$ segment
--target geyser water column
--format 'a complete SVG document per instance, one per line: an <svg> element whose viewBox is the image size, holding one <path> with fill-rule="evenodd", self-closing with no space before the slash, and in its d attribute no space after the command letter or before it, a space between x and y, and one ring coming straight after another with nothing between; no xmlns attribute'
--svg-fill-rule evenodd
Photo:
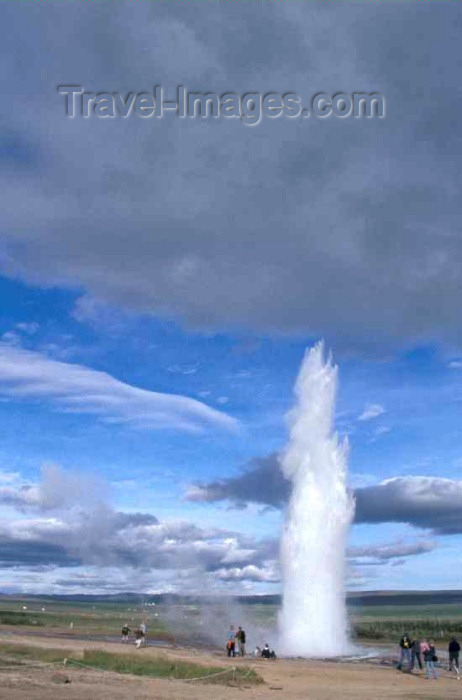
<svg viewBox="0 0 462 700"><path fill-rule="evenodd" d="M281 560L283 583L283 602L280 616L281 652L286 655L325 657L341 655L350 652L345 599L345 561L347 538L354 511L354 503L346 488L348 446L346 442L340 443L333 429L333 424L337 384L337 367L333 366L330 359L324 362L324 346L320 343L306 353L295 387L297 402L295 408L289 413L290 439L282 460L283 474L292 482L293 488L287 510L281 543Z"/></svg>

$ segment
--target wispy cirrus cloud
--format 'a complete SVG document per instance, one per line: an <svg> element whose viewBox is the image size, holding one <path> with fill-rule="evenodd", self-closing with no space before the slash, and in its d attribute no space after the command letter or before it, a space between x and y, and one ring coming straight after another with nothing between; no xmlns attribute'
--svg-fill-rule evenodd
<svg viewBox="0 0 462 700"><path fill-rule="evenodd" d="M462 360L453 360L449 362L449 368L454 369L462 369Z"/></svg>
<svg viewBox="0 0 462 700"><path fill-rule="evenodd" d="M0 343L0 396L22 401L41 401L63 411L96 415L104 422L124 424L141 429L174 429L188 431L200 431L211 427L232 430L237 427L237 421L225 413L212 408L197 400L184 396L147 390L124 383L105 372L94 370L85 366L58 361L34 351L27 350L5 343Z"/></svg>
<svg viewBox="0 0 462 700"><path fill-rule="evenodd" d="M380 404L367 404L362 413L359 415L358 420L362 422L369 421L379 417L385 413L385 408Z"/></svg>

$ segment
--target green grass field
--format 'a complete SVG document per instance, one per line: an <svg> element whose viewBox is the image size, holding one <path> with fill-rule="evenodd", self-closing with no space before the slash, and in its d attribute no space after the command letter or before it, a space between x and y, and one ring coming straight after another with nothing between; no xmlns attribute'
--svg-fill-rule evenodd
<svg viewBox="0 0 462 700"><path fill-rule="evenodd" d="M167 605L148 606L141 602L137 604L122 602L85 602L45 600L7 597L0 597L0 625L36 627L46 631L57 630L78 636L87 635L119 637L123 625L127 624L134 633L143 619L148 619L149 635L152 639L173 641L172 633L165 619L167 615ZM196 627L200 617L200 608L180 603L168 606L168 612L172 614L172 608L176 608L175 618L196 622Z"/></svg>
<svg viewBox="0 0 462 700"><path fill-rule="evenodd" d="M240 666L235 668L211 666L167 658L161 654L145 657L131 654L115 653L96 650L85 650L81 653L74 653L57 648L44 648L7 643L0 645L0 665L9 665L35 661L54 664L63 662L65 655L67 665L82 668L90 668L124 674L181 680L193 680L210 683L225 684L232 682L239 684L245 681L246 685L255 685L263 682L262 678L252 669L247 666Z"/></svg>
<svg viewBox="0 0 462 700"><path fill-rule="evenodd" d="M459 603L442 603L406 605L396 604L362 606L354 605L348 608L352 636L360 640L371 640L394 642L405 633L418 638L427 637L447 641L451 636L462 637L462 607ZM261 624L276 624L279 606L271 605L257 604L251 606L253 618Z"/></svg>
<svg viewBox="0 0 462 700"><path fill-rule="evenodd" d="M105 635L110 636L119 635L122 626L126 623L133 629L137 628L143 618L149 617L150 623L150 636L168 640L170 636L164 624L156 616L152 609L147 610L141 605L136 606L119 603L98 603L76 602L68 603L60 601L42 601L34 599L26 599L2 598L0 602L0 625L7 625L45 628L58 628L66 631L70 634L83 635Z"/></svg>
<svg viewBox="0 0 462 700"><path fill-rule="evenodd" d="M122 625L126 623L134 630L145 616L149 621L149 637L161 640L172 640L173 636L168 624L165 604L150 606L142 603L124 602L75 602L3 597L0 601L0 626L38 628L43 631L61 631L77 636L119 636ZM415 602L403 604L399 595L382 596L378 604L362 605L356 602L348 607L352 636L360 640L396 641L404 632L416 637L432 637L446 642L452 635L462 637L462 604L453 602L445 602L444 594L438 594L434 602L428 602L428 595L422 597L422 604L418 603L419 596L415 595ZM263 626L276 626L279 606L274 604L254 603L240 607L244 625L251 629L253 623ZM178 616L192 621L200 619L200 606L188 606L176 602Z"/></svg>
<svg viewBox="0 0 462 700"><path fill-rule="evenodd" d="M462 637L462 609L460 605L454 604L432 604L434 605L374 606L351 610L351 620L353 633L360 639L383 640L387 641L397 640L404 632L416 638L426 637L446 641L452 636Z"/></svg>

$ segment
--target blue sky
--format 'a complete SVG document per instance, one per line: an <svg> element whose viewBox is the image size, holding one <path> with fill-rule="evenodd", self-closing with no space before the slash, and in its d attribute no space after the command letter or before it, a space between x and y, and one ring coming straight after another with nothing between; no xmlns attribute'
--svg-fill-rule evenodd
<svg viewBox="0 0 462 700"><path fill-rule="evenodd" d="M350 443L350 485L357 495L357 516L350 537L348 586L356 589L456 588L462 530L462 364L460 204L460 37L461 12L455 4L276 4L143 4L110 6L3 6L2 41L10 57L5 63L0 150L2 221L0 232L0 590L109 593L134 588L134 579L147 590L202 589L205 583L238 593L279 591L278 545L286 489L276 460L287 439L285 416L293 401L293 385L306 348L323 337L341 371L335 427ZM386 97L387 111L384 120L264 121L255 128L219 120L67 120L56 86L76 83L96 91L143 91L157 84L207 91L296 91L306 98L318 91L379 91Z"/></svg>

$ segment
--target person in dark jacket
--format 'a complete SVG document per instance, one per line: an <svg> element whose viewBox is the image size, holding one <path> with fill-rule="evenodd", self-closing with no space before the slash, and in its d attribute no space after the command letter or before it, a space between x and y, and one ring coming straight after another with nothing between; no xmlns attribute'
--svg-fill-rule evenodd
<svg viewBox="0 0 462 700"><path fill-rule="evenodd" d="M140 648L142 646L143 642L143 634L141 630L139 628L135 633L135 644L136 648Z"/></svg>
<svg viewBox="0 0 462 700"><path fill-rule="evenodd" d="M271 651L269 647L268 643L266 643L261 653L261 657L264 658L268 659L271 658Z"/></svg>
<svg viewBox="0 0 462 700"><path fill-rule="evenodd" d="M411 670L413 670L417 661L420 671L423 667L420 649L420 640L414 639L411 644Z"/></svg>
<svg viewBox="0 0 462 700"><path fill-rule="evenodd" d="M435 665L438 659L435 648L434 642L432 639L427 645L423 639L423 647L422 645L424 659L426 668L426 678L430 679L432 675L434 679L438 679L438 673Z"/></svg>
<svg viewBox="0 0 462 700"><path fill-rule="evenodd" d="M404 634L399 643L400 649L400 654L398 666L398 669L402 670L405 662L409 670L411 667L411 641L410 637L406 634Z"/></svg>
<svg viewBox="0 0 462 700"><path fill-rule="evenodd" d="M452 638L449 643L448 647L449 657L449 671L454 670L456 674L458 679L460 678L459 671L459 659L460 645L456 639Z"/></svg>
<svg viewBox="0 0 462 700"><path fill-rule="evenodd" d="M245 656L246 651L245 647L246 643L246 635L245 630L242 629L242 627L239 627L237 633L236 632L237 649L239 654L243 657Z"/></svg>

